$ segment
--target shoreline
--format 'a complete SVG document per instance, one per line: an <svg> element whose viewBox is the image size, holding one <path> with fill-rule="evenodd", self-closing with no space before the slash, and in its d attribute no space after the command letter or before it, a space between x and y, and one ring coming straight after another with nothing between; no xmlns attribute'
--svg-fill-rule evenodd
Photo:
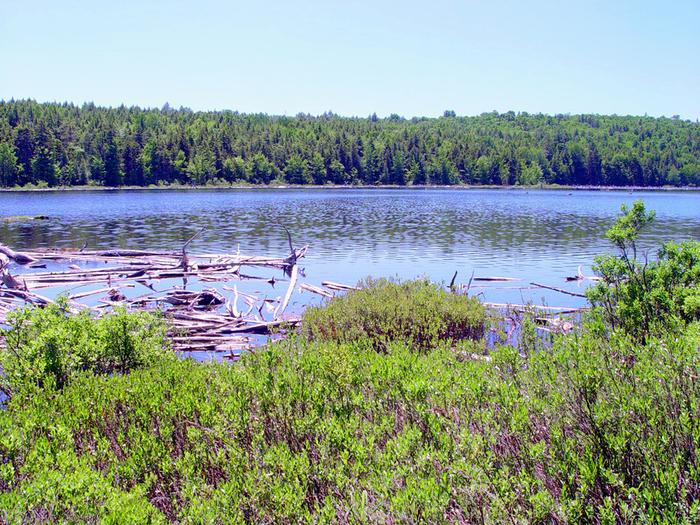
<svg viewBox="0 0 700 525"><path fill-rule="evenodd" d="M372 189L381 190L393 189L397 190L406 189L418 190L441 189L460 190L458 191L477 190L527 191L536 190L561 191L588 191L639 192L643 191L656 192L700 192L700 187L686 186L677 187L671 186L648 187L644 186L573 186L551 185L515 186L487 185L353 185L296 185L292 184L270 185L257 185L253 184L239 185L185 185L173 184L161 186L156 185L144 186L63 186L40 188L0 188L0 193L50 192L129 191L169 191L236 190L301 190L305 189L316 190L328 189L333 190L363 190Z"/></svg>

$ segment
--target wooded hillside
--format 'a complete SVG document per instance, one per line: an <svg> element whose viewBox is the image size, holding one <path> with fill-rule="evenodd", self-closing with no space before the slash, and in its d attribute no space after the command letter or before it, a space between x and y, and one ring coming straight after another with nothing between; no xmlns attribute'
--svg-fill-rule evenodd
<svg viewBox="0 0 700 525"><path fill-rule="evenodd" d="M291 184L494 184L499 185L538 184L638 186L700 185L700 123L671 118L589 115L533 115L525 113L488 113L473 117L460 117L447 110L443 117L405 119L396 115L385 118L350 118L333 115L284 117L232 112L194 112L186 108L141 109L136 107L103 108L90 104L82 105L12 101L0 103L0 186L121 185L247 183L266 184L275 181Z"/></svg>

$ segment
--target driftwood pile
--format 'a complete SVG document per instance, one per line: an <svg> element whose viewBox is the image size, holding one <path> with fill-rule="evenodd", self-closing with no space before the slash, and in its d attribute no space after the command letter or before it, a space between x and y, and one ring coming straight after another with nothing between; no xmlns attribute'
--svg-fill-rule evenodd
<svg viewBox="0 0 700 525"><path fill-rule="evenodd" d="M167 320L174 350L223 352L233 359L250 346L252 336L275 333L297 325L300 319L284 314L300 275L298 260L304 257L308 247L294 248L288 231L289 256L279 258L215 253L190 254L187 247L201 231L187 241L179 251L106 250L100 251L51 249L18 252L0 244L0 324L5 324L7 313L12 309L26 305L43 306L52 303L59 292L66 296L71 311L90 310L100 315L116 306L124 306L130 310L162 310ZM281 280L287 282L285 295L275 298L259 297L239 290L235 281L262 280L273 285ZM323 288L304 283L298 289L329 298L335 291L350 288L336 283L323 283ZM253 267L282 270L284 276L266 278L247 273ZM47 271L47 265L54 267L59 264L59 271Z"/></svg>
<svg viewBox="0 0 700 525"><path fill-rule="evenodd" d="M7 314L13 309L27 305L42 307L52 303L58 294L66 295L71 311L76 312L87 309L99 316L117 306L123 306L130 310L161 310L167 320L173 349L183 352L221 352L222 357L236 359L242 351L251 349L256 344L253 339L262 335L282 332L300 323L299 318L285 314L292 295L302 274L297 261L305 256L308 246L295 249L288 231L289 255L279 258L219 253L188 254L189 245L202 231L198 231L178 251L114 250L93 251L48 249L19 252L0 244L0 325L6 324ZM560 316L580 313L586 307L577 308L483 302L487 308L500 312L506 320L512 314L532 313L541 331L566 333L575 327L571 320ZM476 277L472 274L467 284L456 284L456 271L448 288L453 292L480 295L488 288L525 290L539 288L583 298L583 294L534 282L526 286L516 284L519 279L504 277ZM284 296L268 298L239 290L236 282L258 280L274 286L276 282L287 282ZM319 286L301 282L297 289L299 293L307 292L326 298L357 288L324 280ZM250 273L254 267L281 270L282 278L257 276ZM565 280L593 280L597 278L584 276L579 268L578 275Z"/></svg>

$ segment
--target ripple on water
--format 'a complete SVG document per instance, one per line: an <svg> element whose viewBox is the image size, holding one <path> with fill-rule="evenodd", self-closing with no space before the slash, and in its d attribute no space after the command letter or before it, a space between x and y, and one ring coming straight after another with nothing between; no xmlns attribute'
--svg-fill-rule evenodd
<svg viewBox="0 0 700 525"><path fill-rule="evenodd" d="M332 279L351 283L367 275L411 277L423 275L439 280L449 280L456 269L466 281L473 270L478 275L503 275L559 285L566 275L575 274L579 265L589 273L594 255L611 249L603 235L618 213L620 205L641 197L658 215L654 227L640 240L643 247L650 248L667 239L700 239L700 194L689 192L584 192L420 189L390 190L229 190L0 193L0 215L50 215L51 220L0 224L0 241L19 248L81 246L85 241L93 248L127 248L176 249L197 230L206 228L191 248L196 251L236 251L275 255L287 253L287 240L280 223L292 230L295 242L312 245L304 263L310 282ZM546 300L567 304L566 296L516 291L494 297L491 291L491 300Z"/></svg>

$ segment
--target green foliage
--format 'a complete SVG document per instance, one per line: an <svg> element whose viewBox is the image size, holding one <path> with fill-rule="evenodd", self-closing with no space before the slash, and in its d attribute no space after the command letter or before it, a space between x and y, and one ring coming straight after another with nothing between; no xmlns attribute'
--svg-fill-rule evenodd
<svg viewBox="0 0 700 525"><path fill-rule="evenodd" d="M28 386L63 388L79 371L90 371L97 374L123 373L152 364L157 360L173 356L165 340L165 326L162 320L151 314L143 313L128 313L122 309L98 319L93 319L88 312L84 311L76 315L68 314L66 300L61 300L56 304L40 309L26 308L8 315L9 329L3 332L6 348L0 352L0 363L3 373L0 377L0 389L8 394L13 394Z"/></svg>
<svg viewBox="0 0 700 525"><path fill-rule="evenodd" d="M210 179L215 177L216 171L213 156L204 154L196 154L187 165L186 172L190 180L194 183L200 185L205 185Z"/></svg>
<svg viewBox="0 0 700 525"><path fill-rule="evenodd" d="M529 185L533 184L647 186L700 184L700 125L696 122L662 118L589 115L532 115L525 113L487 113L473 117L421 118L405 119L395 115L385 118L345 118L334 115L283 117L241 114L234 112L193 112L187 109L98 108L93 105L41 104L30 101L0 101L0 186L82 184L147 186L158 183L204 184L220 176L228 182L244 181L264 185L282 177L293 184L460 184Z"/></svg>
<svg viewBox="0 0 700 525"><path fill-rule="evenodd" d="M639 258L636 241L640 232L654 220L654 213L646 211L642 201L636 201L630 209L623 205L622 214L606 235L620 251L617 256L608 255L596 257L594 269L603 280L588 289L587 294L592 304L602 309L607 323L614 328L618 327L635 336L644 339L656 329L686 323L700 318L700 243L693 241L684 242L680 244L669 242L660 249L655 260L642 262Z"/></svg>
<svg viewBox="0 0 700 525"><path fill-rule="evenodd" d="M551 345L542 347L531 318L525 317L520 348L500 347L485 355L482 341L469 340L483 332L483 306L426 282L367 281L364 287L305 314L304 333L251 352L235 365L174 359L164 345L162 322L149 316L118 313L102 319L65 316L65 305L17 313L1 354L5 382L16 390L0 412L0 522L219 523L700 523L700 335L697 243L664 245L657 261L641 267L635 256L637 235L654 217L636 203L608 233L622 255L599 260L611 277L594 291L603 307L593 309L573 332L553 337ZM634 327L647 306L658 314L652 330Z"/></svg>
<svg viewBox="0 0 700 525"><path fill-rule="evenodd" d="M308 172L309 172L308 162L300 157L299 155L292 155L287 162L285 168L285 180L291 184L306 184L311 182L311 178Z"/></svg>
<svg viewBox="0 0 700 525"><path fill-rule="evenodd" d="M388 342L395 340L410 342L418 349L427 350L444 341L456 342L465 339L479 339L483 336L486 317L485 310L478 300L461 295L451 294L425 279L405 282L393 282L385 279L375 280L370 279L360 284L360 289L335 298L324 306L308 308L303 315L302 332L311 340L347 342L369 339L378 349L384 348Z"/></svg>
<svg viewBox="0 0 700 525"><path fill-rule="evenodd" d="M51 522L101 520L110 522L175 521L186 523L334 523L338 522L475 523L639 523L696 522L699 518L700 479L695 459L700 451L700 381L700 326L692 324L682 336L658 336L641 345L621 333L609 339L601 336L599 319L591 319L586 328L556 341L553 348L523 356L514 348L494 350L489 361L473 357L482 345L467 340L455 348L441 344L429 352L415 352L413 346L396 341L377 353L370 343L312 343L300 338L273 345L233 365L162 360L148 368L110 376L80 372L59 392L12 398L0 415L0 508L6 523L21 523L27 516L50 517Z"/></svg>
<svg viewBox="0 0 700 525"><path fill-rule="evenodd" d="M687 325L682 336L669 330L648 338L643 345L623 332L615 332L609 337L604 336L602 319L588 319L581 332L557 340L552 352L538 352L529 356L521 387L534 396L529 409L531 425L536 434L543 432L543 447L556 470L549 470L544 459L544 471L554 475L563 507L570 522L667 523L691 523L700 519L698 470L694 459L699 451L700 423L694 415L700 404L700 385L695 376L700 369L700 324Z"/></svg>
<svg viewBox="0 0 700 525"><path fill-rule="evenodd" d="M17 177L19 169L17 165L17 158L15 154L14 149L9 143L0 143L0 186L7 187L14 186L18 181Z"/></svg>

